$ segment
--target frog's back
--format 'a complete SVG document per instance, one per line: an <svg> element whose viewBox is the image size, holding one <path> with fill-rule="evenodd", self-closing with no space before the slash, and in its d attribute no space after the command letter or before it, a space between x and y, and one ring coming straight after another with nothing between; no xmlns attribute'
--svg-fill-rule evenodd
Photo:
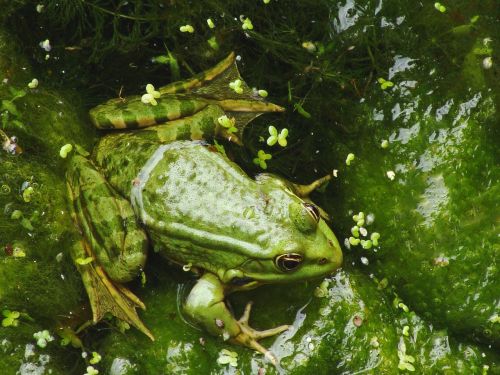
<svg viewBox="0 0 500 375"><path fill-rule="evenodd" d="M137 177L137 184L131 188L130 198L138 214L145 222L152 221L165 221L181 223L187 226L201 230L226 232L227 226L238 227L237 218L243 218L242 213L245 207L255 205L255 201L259 199L259 190L255 181L247 176L239 167L217 151L214 147L200 142L182 142L178 141L158 146L155 151L141 169Z"/></svg>
<svg viewBox="0 0 500 375"><path fill-rule="evenodd" d="M143 224L152 240L167 257L178 262L192 263L207 269L206 263L214 264L216 258L226 267L230 264L239 264L250 256L254 258L268 257L267 251L273 251L269 245L281 237L291 235L292 227L288 210L292 198L283 190L264 191L261 185L247 175L241 168L211 146L203 142L179 141L163 144L124 135L114 135L102 140L95 156L97 162L113 187L130 200L139 221ZM217 251L218 257L210 257L209 253Z"/></svg>

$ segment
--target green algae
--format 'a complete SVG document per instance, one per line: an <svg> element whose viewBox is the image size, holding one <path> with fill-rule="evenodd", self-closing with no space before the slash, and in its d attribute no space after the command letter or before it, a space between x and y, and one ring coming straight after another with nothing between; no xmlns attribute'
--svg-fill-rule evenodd
<svg viewBox="0 0 500 375"><path fill-rule="evenodd" d="M28 343L34 344L33 332L57 326L61 317L77 315L85 301L80 281L65 251L76 237L64 203L64 161L59 156L60 147L71 142L90 150L95 133L88 124L85 108L117 95L124 84L125 95L142 91L145 82L163 83L208 67L233 48L243 57L240 67L253 85L268 90L272 100L289 106L283 117L260 119L249 131L248 152L227 147L250 171L256 151L262 148L271 119L277 128L290 128L289 148L274 153L268 169L306 181L339 168L339 176L319 198L334 218L333 225L338 236L350 236L352 211L375 213L375 222L367 228L381 233L380 248L347 250L347 262L355 262L356 268L340 272L327 284L325 298L312 298L317 282L289 287L268 287L234 296L233 305L238 314L249 298L256 302L252 317L259 329L294 321L298 329L266 342L279 356L283 373L395 373L400 363L398 350L414 357L415 373L483 373L483 365L490 365L489 373L498 373L498 356L488 353L487 346L498 342L498 323L493 319L499 291L494 206L498 198L498 156L493 140L497 138L498 68L486 70L480 65L487 54L477 50L499 27L494 21L495 1L448 4L446 14L435 11L433 3L394 2L314 1L243 4L235 0L222 5L218 1L178 3L172 12L121 8L139 21L100 11L94 20L103 23L98 31L84 22L88 7L66 19L56 1L47 1L46 13L36 14L36 2L9 2L9 8L0 17L22 40L0 31L0 80L9 79L0 86L0 100L11 100L14 92L27 91L14 102L17 110L3 128L10 135L16 135L25 152L20 156L1 155L0 189L0 245L22 248L27 257L18 259L6 254L0 258L0 307L19 310L36 320L22 322L20 327L0 328L0 340L16 343L3 351L0 367L14 373L20 367ZM257 354L217 341L183 321L179 285L189 289L190 282L159 261L148 268L146 288L134 288L149 306L143 317L158 338L153 344L132 329L121 334L113 321L106 322L82 335L85 345L102 353L101 372L150 374L163 373L255 373L262 367L269 373L278 372ZM49 346L53 353L47 369L59 373L83 373L87 362L81 359L80 351ZM222 347L238 353L238 370L216 364ZM176 57L170 68L149 61L153 56L166 55ZM390 286L381 291L361 270L385 279ZM37 43L49 37L53 46L49 60ZM240 13L250 17L255 29L241 31ZM193 35L179 35L178 26L191 23L197 28ZM396 292L411 311L391 307ZM35 189L30 202L25 202L22 193L26 183ZM113 29L135 27L129 38L122 32L113 39ZM214 18L216 29L203 29L206 15ZM376 79L380 77L395 83L382 91ZM138 32L144 17L152 24L146 33ZM41 82L36 90L28 90L27 85L35 76ZM208 49L207 39L215 37L220 50ZM485 347L465 342L471 337L484 341ZM344 164L349 152L357 156L349 167ZM383 138L390 140L388 149L379 148ZM70 24L82 28L61 34ZM15 210L22 212L21 219L10 219ZM492 42L492 53L498 57L497 41ZM395 181L388 180L387 171L395 171ZM100 0L105 9L116 10ZM469 19L479 14L473 25ZM438 323L438 331L428 323Z"/></svg>
<svg viewBox="0 0 500 375"><path fill-rule="evenodd" d="M357 270L341 271L324 282L325 297L312 297L319 282L312 282L308 284L293 284L288 288L265 286L262 290L236 295L230 299L237 315L249 299L254 301L253 321L256 327L264 329L270 326L293 322L293 328L279 336L270 347L280 361L280 365L276 368L264 359L261 354L251 352L243 348L224 344L197 329L186 324L177 304L173 304L193 282L184 281L180 290L176 284L183 279L182 275L174 274L169 277L162 272L167 265L155 260L155 265L145 271L149 274L147 288L141 295L149 309L143 314L145 323L150 327L156 339L153 343L138 332L133 331L119 332L116 328L100 342L99 351L103 357L102 368L107 373L112 368L121 364L129 369L120 374L180 373L187 374L208 373L215 374L234 373L239 370L243 374L257 373L260 369L267 374L312 374L355 373L362 371L371 374L392 374L399 364L398 351L404 350L406 354L415 356L415 372L421 374L481 373L484 364L493 370L497 369L494 356L483 358L482 351L473 345L464 345L449 336L445 330L435 330L413 312L405 312L393 306L390 299L378 288L377 284ZM216 362L222 347L238 353L238 367L230 371L229 365L221 365ZM404 326L408 326L408 337L403 334Z"/></svg>
<svg viewBox="0 0 500 375"><path fill-rule="evenodd" d="M40 348L33 337L34 333L46 328L35 323L23 322L17 327L9 328L11 327L0 329L0 351L1 357L0 364L0 368L4 374L48 374L61 375L68 374L68 371L76 368L73 365L74 361L78 359L78 354L73 351L60 348L58 342L52 341L44 348Z"/></svg>
<svg viewBox="0 0 500 375"><path fill-rule="evenodd" d="M478 61L473 73L468 70L468 53L464 58L461 81L447 82L445 87L437 87L427 79L434 68L439 78L447 66L421 64L420 72L416 60L393 79L399 85L391 93L372 96L360 106L354 130L346 142L328 149L329 157L338 158L354 150L357 156L357 166L341 172L337 199L329 205L337 213L345 237L349 237L352 224L348 219L349 212L362 210L374 214L375 222L369 229L382 233L381 246L373 251L364 252L351 246L351 254L356 260L365 255L372 261L366 270L390 281L411 307L428 319L455 332L498 346L500 342L500 327L494 320L500 313L498 305L500 277L496 263L500 254L497 237L498 225L494 208L498 201L499 185L498 152L495 141L498 137L497 84L487 78L490 72L484 70ZM468 82L479 73L487 84L476 92L461 86L458 82ZM385 150L380 145L384 138L390 142ZM367 140L361 144L356 141L358 137ZM394 179L387 178L392 173Z"/></svg>

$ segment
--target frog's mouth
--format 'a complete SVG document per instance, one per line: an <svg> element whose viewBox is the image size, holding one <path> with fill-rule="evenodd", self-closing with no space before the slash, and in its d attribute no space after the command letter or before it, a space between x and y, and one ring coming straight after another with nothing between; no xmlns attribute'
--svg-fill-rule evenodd
<svg viewBox="0 0 500 375"><path fill-rule="evenodd" d="M230 283L235 286L244 286L253 282L257 280L254 279L249 277L235 277L231 279Z"/></svg>

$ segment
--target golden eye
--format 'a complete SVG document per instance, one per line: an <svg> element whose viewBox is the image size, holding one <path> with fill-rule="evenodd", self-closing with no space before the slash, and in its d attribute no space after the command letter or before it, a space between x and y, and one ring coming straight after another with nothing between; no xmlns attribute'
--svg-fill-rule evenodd
<svg viewBox="0 0 500 375"><path fill-rule="evenodd" d="M303 259L301 255L293 253L288 253L290 254L284 254L280 255L275 258L275 263L276 265L281 271L286 272L291 272L297 269L298 267L301 263Z"/></svg>
<svg viewBox="0 0 500 375"><path fill-rule="evenodd" d="M319 222L321 216L318 208L316 205L309 203L304 203L304 206L307 210L316 223Z"/></svg>

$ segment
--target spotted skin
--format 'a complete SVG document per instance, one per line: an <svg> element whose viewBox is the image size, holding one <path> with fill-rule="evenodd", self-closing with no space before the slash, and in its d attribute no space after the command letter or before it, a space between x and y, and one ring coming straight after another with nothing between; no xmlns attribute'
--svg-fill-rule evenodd
<svg viewBox="0 0 500 375"><path fill-rule="evenodd" d="M283 326L260 332L248 326L250 306L238 321L224 303L225 296L232 292L252 289L262 284L304 280L329 274L339 266L342 257L336 237L318 215L311 216L306 199L293 184L288 185L273 177L254 180L234 163L202 140L222 137L240 144L243 130L247 123L263 112L279 112L284 109L259 97L242 81L243 93L237 94L229 88L229 82L240 78L232 53L218 65L186 81L173 83L159 89L161 95L156 106L142 103L139 96L122 99L113 99L91 110L90 117L96 128L116 130L104 136L94 149L90 160L77 154L71 157L67 173L67 183L73 219L82 237L72 249L72 256L82 277L92 307L94 324L108 313L132 325L153 339L151 332L144 326L135 309L144 307L141 301L121 284L134 278L144 267L147 250L151 245L171 261L180 265L190 263L203 274L187 298L184 308L187 314L215 336L229 337L229 341L260 351L273 358L257 340L277 334L289 327ZM277 266L277 257L289 263L299 258L304 261L297 273L285 272ZM236 134L229 133L217 120L224 115L235 119ZM245 215L249 208L255 214ZM90 263L80 261L90 258Z"/></svg>

